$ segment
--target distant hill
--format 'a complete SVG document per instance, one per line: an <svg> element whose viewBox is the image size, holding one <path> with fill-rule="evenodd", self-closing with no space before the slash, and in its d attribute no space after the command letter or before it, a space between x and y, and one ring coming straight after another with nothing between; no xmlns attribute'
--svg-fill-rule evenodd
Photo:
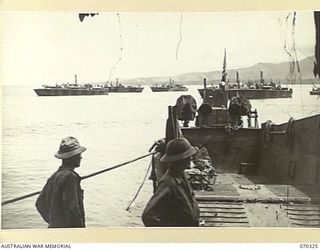
<svg viewBox="0 0 320 250"><path fill-rule="evenodd" d="M271 80L285 82L287 78L289 71L289 62L283 62L281 63L258 63L250 67L236 69L232 69L228 70L228 77L231 82L235 81L236 70L240 71L239 72L241 81L254 80L259 79L260 74L260 70L264 70L264 78L267 80ZM168 82L170 77L173 80L178 83L191 84L202 84L204 78L206 78L208 82L219 82L221 78L221 71L211 71L207 72L194 72L186 73L174 76L152 77L145 77L122 80L120 82L127 83L141 84L148 85L163 82ZM306 80L314 78L313 73L313 67L314 57L307 57L299 62L300 67L302 74L302 79Z"/></svg>

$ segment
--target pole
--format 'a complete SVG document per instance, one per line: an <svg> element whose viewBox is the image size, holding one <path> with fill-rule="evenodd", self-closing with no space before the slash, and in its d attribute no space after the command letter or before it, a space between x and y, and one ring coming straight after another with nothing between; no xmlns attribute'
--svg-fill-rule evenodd
<svg viewBox="0 0 320 250"><path fill-rule="evenodd" d="M103 173L120 167L128 164L134 162L151 155L154 153L149 153L145 155L144 155L129 161L113 166L102 170L88 175L86 176L80 177L82 181L83 180ZM35 192L22 196L12 199L5 201L0 204L3 206L12 203L37 195L41 193L41 191L36 191L38 192Z"/></svg>
<svg viewBox="0 0 320 250"><path fill-rule="evenodd" d="M206 100L207 86L206 82L206 78L204 78L203 81L204 87L203 100L204 102Z"/></svg>
<svg viewBox="0 0 320 250"><path fill-rule="evenodd" d="M120 167L136 161L146 157L152 154L153 153L149 153L145 155L144 155L129 161L119 164L109 168L107 168L103 170L90 174L86 176L81 177L81 180L83 180L103 173Z"/></svg>

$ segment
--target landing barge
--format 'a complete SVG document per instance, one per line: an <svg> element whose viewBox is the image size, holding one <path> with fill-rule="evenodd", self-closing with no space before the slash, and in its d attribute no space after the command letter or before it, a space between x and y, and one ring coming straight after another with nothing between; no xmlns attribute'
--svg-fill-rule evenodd
<svg viewBox="0 0 320 250"><path fill-rule="evenodd" d="M144 87L138 86L130 86L118 85L114 85L116 86L111 86L107 87L107 88L109 92L122 93L141 93L143 91Z"/></svg>
<svg viewBox="0 0 320 250"><path fill-rule="evenodd" d="M225 49L224 54L223 69L221 82L217 88L213 86L208 88L205 83L203 89L197 89L203 99L206 91L210 95L216 92L224 92L230 100L233 96L240 96L247 99L256 99L279 98L291 98L292 96L293 90L286 87L282 87L280 84L276 84L272 81L266 82L264 78L264 73L262 69L260 72L260 77L259 82L253 83L254 82L249 82L245 84L241 83L239 73L239 71L236 71L236 82L230 83L227 77L227 69L226 65L227 65L226 51Z"/></svg>
<svg viewBox="0 0 320 250"><path fill-rule="evenodd" d="M140 85L141 84L137 85L126 85L119 83L118 79L117 77L115 85L112 84L108 85L107 83L105 87L110 91L108 92L123 93L133 93L131 92L137 93L141 93L143 90L145 88Z"/></svg>
<svg viewBox="0 0 320 250"><path fill-rule="evenodd" d="M59 86L52 87L44 86L46 87L35 89L34 88L35 93L39 96L73 96L94 95L108 95L110 91L106 88L100 87L102 88L93 88L79 87L69 86L65 87Z"/></svg>
<svg viewBox="0 0 320 250"><path fill-rule="evenodd" d="M281 98L292 98L293 90L286 87L282 87L279 83L277 86L274 82L266 83L263 76L263 71L260 71L260 82L253 85L253 84L249 85L245 84L240 84L239 75L237 71L237 78L236 83L230 84L232 83L225 83L224 74L223 77L222 82L217 88L213 87L209 87L209 88L205 85L203 89L197 89L202 98L204 97L204 92L206 92L210 95L215 94L214 92L225 92L228 98L230 99L235 96L240 96L247 99L258 99Z"/></svg>
<svg viewBox="0 0 320 250"><path fill-rule="evenodd" d="M224 91L227 93L229 98L238 95L248 99L259 99L278 98L291 98L293 93L293 89L281 89L279 90L273 89L230 89L226 90L219 88L220 89L207 88L206 90L209 94L213 92ZM204 89L198 89L198 91L202 98L203 98L204 93Z"/></svg>
<svg viewBox="0 0 320 250"><path fill-rule="evenodd" d="M310 117L279 125L271 125L268 130L265 123L261 129L253 128L240 128L229 133L225 128L182 128L183 135L194 145L200 145L207 134L212 136L206 146L217 171L217 180L212 186L212 191L195 190L196 198L199 202L201 213L201 220L204 226L247 227L320 227L320 208L319 203L320 191L320 114Z"/></svg>
<svg viewBox="0 0 320 250"><path fill-rule="evenodd" d="M181 91L188 91L188 88L181 84L178 84L173 81L175 80L171 80L171 77L169 80L169 83L165 84L155 84L151 86L150 87L153 93L154 92L164 92Z"/></svg>
<svg viewBox="0 0 320 250"><path fill-rule="evenodd" d="M257 121L258 113L249 106L247 112L235 112L235 106L226 108L228 99L226 93L212 97L210 93L206 93L203 103L197 111L195 126L191 127L185 126L180 128L183 135L195 146L201 147L205 146L209 154L216 173L214 182L208 181L200 175L192 178L195 182L191 183L194 188L196 198L199 204L201 213L200 223L202 226L227 227L320 227L320 154L320 114L297 120L291 119L286 123L277 125L270 121L264 122L260 128ZM243 116L248 118L248 125L246 128L240 120ZM237 102L231 102L232 105L237 105ZM242 104L241 100L238 104Z"/></svg>
<svg viewBox="0 0 320 250"><path fill-rule="evenodd" d="M110 90L106 87L102 85L96 84L78 84L77 81L77 75L75 75L75 82L72 84L67 83L67 84L45 85L42 86L42 88L38 88L34 89L35 93L39 96L73 96L94 95L108 95Z"/></svg>

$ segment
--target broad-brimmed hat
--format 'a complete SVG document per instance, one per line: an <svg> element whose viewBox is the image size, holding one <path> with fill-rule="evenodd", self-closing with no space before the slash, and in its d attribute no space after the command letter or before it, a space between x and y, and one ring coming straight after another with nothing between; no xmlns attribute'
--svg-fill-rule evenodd
<svg viewBox="0 0 320 250"><path fill-rule="evenodd" d="M166 153L160 160L160 162L166 163L175 162L181 160L186 159L198 153L199 151L197 148L193 147L187 139L183 138L178 138L171 140L167 145L166 149Z"/></svg>
<svg viewBox="0 0 320 250"><path fill-rule="evenodd" d="M80 145L77 139L73 137L69 136L70 137L63 138L60 144L59 150L54 156L59 159L67 159L79 154L80 154L86 150L86 148Z"/></svg>

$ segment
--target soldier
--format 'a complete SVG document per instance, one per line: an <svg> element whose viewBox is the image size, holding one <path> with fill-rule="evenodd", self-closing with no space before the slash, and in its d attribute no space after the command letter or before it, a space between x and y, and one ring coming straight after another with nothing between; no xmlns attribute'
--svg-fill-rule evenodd
<svg viewBox="0 0 320 250"><path fill-rule="evenodd" d="M194 197L192 190L184 174L184 170L190 168L191 157L198 153L198 150L189 143L189 141L183 138L178 138L170 141L166 148L166 154L159 160L163 163L168 163L168 169L164 176L160 180L156 191L148 203L142 215L142 219L145 226L161 226L165 227L174 226L178 227L187 226L192 226L194 227L199 226L199 209Z"/></svg>
<svg viewBox="0 0 320 250"><path fill-rule="evenodd" d="M76 138L72 137L67 137L62 139L59 150L55 155L55 157L62 160L62 164L59 168L47 181L36 202L36 207L42 217L48 224L48 228L62 228L85 227L85 221L83 201L83 191L80 185L80 176L73 170L79 166L82 158L81 155L87 148L81 146Z"/></svg>

